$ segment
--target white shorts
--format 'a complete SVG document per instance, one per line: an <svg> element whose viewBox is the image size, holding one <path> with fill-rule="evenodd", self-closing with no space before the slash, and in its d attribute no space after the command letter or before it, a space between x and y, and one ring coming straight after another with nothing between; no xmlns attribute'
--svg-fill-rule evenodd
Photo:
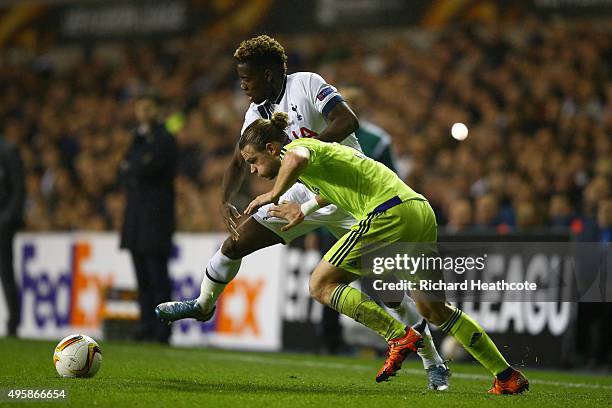
<svg viewBox="0 0 612 408"><path fill-rule="evenodd" d="M307 217L299 224L287 231L281 231L282 227L287 224L286 220L280 218L267 216L268 209L274 204L269 204L259 208L253 216L255 220L267 228L273 231L287 243L291 242L292 240L315 230L320 227L326 227L337 239L347 233L356 222L353 216L344 210L331 204L318 210ZM296 202L300 204L304 203L315 197L315 194L309 190L301 183L296 183L286 192L280 197L279 202L286 201Z"/></svg>

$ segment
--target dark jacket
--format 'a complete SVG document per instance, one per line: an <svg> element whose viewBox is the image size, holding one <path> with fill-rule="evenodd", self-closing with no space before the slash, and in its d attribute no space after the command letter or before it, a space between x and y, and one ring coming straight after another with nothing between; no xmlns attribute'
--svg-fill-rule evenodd
<svg viewBox="0 0 612 408"><path fill-rule="evenodd" d="M0 135L0 229L10 228L11 229L16 229L22 226L25 197L25 176L23 166L18 148L13 144L4 139Z"/></svg>
<svg viewBox="0 0 612 408"><path fill-rule="evenodd" d="M144 253L170 253L172 242L172 235L175 230L175 209L174 180L176 172L177 152L177 146L174 138L165 128L163 124L159 123L154 126L149 133L145 134L137 129L133 132L134 139L121 165L119 179L126 189L126 205L121 236L121 248Z"/></svg>

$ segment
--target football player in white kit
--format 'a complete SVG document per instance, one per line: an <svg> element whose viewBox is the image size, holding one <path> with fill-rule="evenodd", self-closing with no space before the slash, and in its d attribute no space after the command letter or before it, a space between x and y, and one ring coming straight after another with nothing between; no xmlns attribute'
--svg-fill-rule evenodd
<svg viewBox="0 0 612 408"><path fill-rule="evenodd" d="M287 75L287 58L283 48L277 41L265 34L242 42L234 54L241 88L250 99L251 103L246 113L242 131L258 118L270 119L274 111L288 112L290 119L289 138L315 137L326 142L338 142L361 150L354 132L359 126L357 118L337 90L316 73L302 72ZM225 221L231 235L209 261L198 298L179 302L170 302L159 304L155 311L160 319L169 322L185 318L194 318L201 321L208 321L213 316L217 299L225 287L237 274L243 257L257 250L280 243L285 244L322 226L326 228L337 237L344 235L356 221L350 214L332 205L322 208L308 215L301 224L285 231L286 219L268 216L268 211L272 205L263 206L252 216L245 219L229 201L242 184L248 166L237 148L223 179L223 193L222 202ZM428 328L422 334L426 345L419 353L428 375L430 389L444 390L448 388L450 372L437 352ZM314 202L315 195L302 184L296 183L282 197L275 209L281 216L289 212L302 211ZM411 326L424 320L417 312L413 301L405 295L402 303L393 310L400 320ZM251 166L250 173L256 172L255 166Z"/></svg>

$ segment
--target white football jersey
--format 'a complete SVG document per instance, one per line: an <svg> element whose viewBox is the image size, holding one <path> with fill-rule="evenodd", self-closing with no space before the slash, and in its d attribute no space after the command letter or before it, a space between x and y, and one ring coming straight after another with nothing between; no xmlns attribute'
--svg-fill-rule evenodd
<svg viewBox="0 0 612 408"><path fill-rule="evenodd" d="M336 88L326 83L320 75L308 72L299 72L286 76L281 92L276 101L266 101L260 104L251 103L245 115L245 119L241 133L254 121L259 118L270 119L273 112L279 111L289 113L289 127L286 132L291 140L304 137L312 137L318 135L326 128L328 123L326 118L330 111L339 103L344 101ZM354 132L353 132L340 143L362 151Z"/></svg>

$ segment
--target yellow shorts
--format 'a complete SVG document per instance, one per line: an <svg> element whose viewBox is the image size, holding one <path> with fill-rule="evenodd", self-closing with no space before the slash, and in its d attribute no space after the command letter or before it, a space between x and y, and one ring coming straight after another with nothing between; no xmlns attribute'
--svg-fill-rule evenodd
<svg viewBox="0 0 612 408"><path fill-rule="evenodd" d="M362 266L363 259L374 254L395 243L417 244L409 247L417 248L419 243L428 244L434 244L437 240L437 225L434 212L427 200L413 199L398 204L382 212L372 212L356 224L352 226L350 231L340 238L330 250L322 258L339 268L361 276L367 275L372 270L366 265ZM410 248L405 249L410 252Z"/></svg>

